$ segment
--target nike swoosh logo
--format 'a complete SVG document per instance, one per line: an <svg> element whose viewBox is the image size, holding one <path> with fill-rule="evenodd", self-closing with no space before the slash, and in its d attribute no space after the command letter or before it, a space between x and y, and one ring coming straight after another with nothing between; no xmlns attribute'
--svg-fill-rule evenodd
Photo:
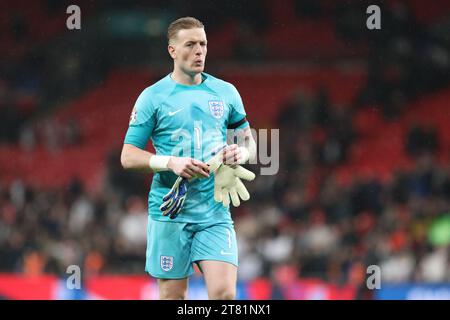
<svg viewBox="0 0 450 320"><path fill-rule="evenodd" d="M176 111L172 112L170 112L168 113L170 117L171 116L172 116L184 109L185 108L182 108Z"/></svg>
<svg viewBox="0 0 450 320"><path fill-rule="evenodd" d="M226 252L223 250L221 250L220 254L223 255L231 255L234 253L232 252Z"/></svg>

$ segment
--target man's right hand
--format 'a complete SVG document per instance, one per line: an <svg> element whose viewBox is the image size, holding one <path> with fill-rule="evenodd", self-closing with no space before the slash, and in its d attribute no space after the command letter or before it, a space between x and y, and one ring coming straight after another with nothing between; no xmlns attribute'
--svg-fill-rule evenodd
<svg viewBox="0 0 450 320"><path fill-rule="evenodd" d="M177 175L189 179L196 177L209 177L209 171L208 165L198 160L187 157L176 157L172 156L169 160L167 165L169 169L173 171Z"/></svg>

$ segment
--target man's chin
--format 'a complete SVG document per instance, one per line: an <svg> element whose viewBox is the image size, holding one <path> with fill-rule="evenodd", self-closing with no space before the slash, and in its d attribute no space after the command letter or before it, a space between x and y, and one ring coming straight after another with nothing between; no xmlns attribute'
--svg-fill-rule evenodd
<svg viewBox="0 0 450 320"><path fill-rule="evenodd" d="M204 66L200 66L202 67L195 67L191 70L195 73L200 73L204 71Z"/></svg>
<svg viewBox="0 0 450 320"><path fill-rule="evenodd" d="M190 76L194 76L203 72L204 71L204 67L203 66L201 67L193 67L187 70L185 70L186 73L192 75Z"/></svg>

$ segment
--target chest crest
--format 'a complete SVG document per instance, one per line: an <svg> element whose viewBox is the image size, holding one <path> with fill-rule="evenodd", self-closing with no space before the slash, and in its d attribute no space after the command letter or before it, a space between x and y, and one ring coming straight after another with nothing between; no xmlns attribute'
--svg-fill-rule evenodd
<svg viewBox="0 0 450 320"><path fill-rule="evenodd" d="M224 115L224 105L223 101L219 100L211 100L207 103L209 103L209 108L211 115L217 119L221 119Z"/></svg>

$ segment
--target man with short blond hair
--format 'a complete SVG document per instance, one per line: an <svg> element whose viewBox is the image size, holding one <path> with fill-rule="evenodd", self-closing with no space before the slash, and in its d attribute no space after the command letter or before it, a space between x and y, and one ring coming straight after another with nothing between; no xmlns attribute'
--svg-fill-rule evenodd
<svg viewBox="0 0 450 320"><path fill-rule="evenodd" d="M195 18L185 17L172 22L168 29L168 52L174 62L174 71L146 89L139 96L133 109L122 152L121 161L124 168L155 172L149 196L149 209L146 272L158 279L160 299L187 299L188 278L194 273L193 263L197 264L204 275L209 299L234 299L236 295L238 257L236 236L229 208L228 193L236 207L239 203L234 186L226 192L216 192L220 173L225 176L240 165L256 155L256 145L251 134L241 97L233 85L203 72L207 51L207 39L203 24ZM222 146L220 156L225 163L214 175L209 162ZM236 144L226 145L228 130L237 131L244 139ZM176 195L181 194L179 182L181 178L184 188L183 201L174 202L166 196L176 189ZM148 140L152 140L156 155L144 150ZM236 183L233 177L228 183Z"/></svg>

